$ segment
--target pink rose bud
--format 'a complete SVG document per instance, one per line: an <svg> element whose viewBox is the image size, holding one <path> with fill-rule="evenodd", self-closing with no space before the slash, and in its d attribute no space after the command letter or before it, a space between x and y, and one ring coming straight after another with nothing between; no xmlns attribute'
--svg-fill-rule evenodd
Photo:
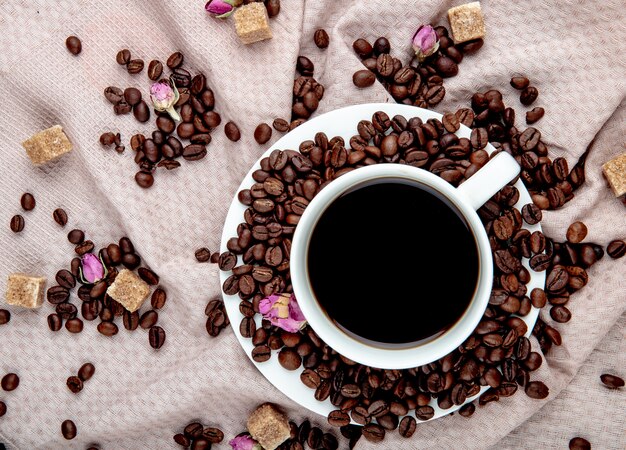
<svg viewBox="0 0 626 450"><path fill-rule="evenodd" d="M259 443L253 439L250 435L246 434L242 434L229 441L229 443L233 450L263 450Z"/></svg>
<svg viewBox="0 0 626 450"><path fill-rule="evenodd" d="M87 283L92 284L98 281L104 277L105 270L104 266L100 260L94 255L90 253L86 253L82 258L82 277Z"/></svg>
<svg viewBox="0 0 626 450"><path fill-rule="evenodd" d="M259 304L259 310L265 319L269 320L272 324L281 328L289 332L296 332L302 329L307 323L294 295L292 294L284 293L282 294L274 294L262 300Z"/></svg>
<svg viewBox="0 0 626 450"><path fill-rule="evenodd" d="M150 91L150 96L154 109L158 111L166 111L175 121L180 121L180 116L174 107L179 99L179 93L175 85L171 80L162 79L152 84Z"/></svg>
<svg viewBox="0 0 626 450"><path fill-rule="evenodd" d="M437 51L439 47L439 42L437 34L431 25L422 25L417 31L413 37L412 42L412 46L419 61L423 61Z"/></svg>
<svg viewBox="0 0 626 450"><path fill-rule="evenodd" d="M232 0L209 0L205 6L205 10L213 16L217 18L224 19L230 16L233 12L235 8Z"/></svg>

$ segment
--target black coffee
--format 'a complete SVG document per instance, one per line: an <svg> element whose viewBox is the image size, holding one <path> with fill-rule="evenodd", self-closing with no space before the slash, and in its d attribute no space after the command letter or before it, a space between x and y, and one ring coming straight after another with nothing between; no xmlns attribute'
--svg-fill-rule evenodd
<svg viewBox="0 0 626 450"><path fill-rule="evenodd" d="M322 215L313 232L308 255L308 269L313 290L317 299L330 318L348 333L367 340L391 344L413 343L437 336L449 328L462 316L474 294L478 277L478 258L476 242L467 224L455 207L445 200L417 186L386 182L364 187L343 195L330 205Z"/></svg>

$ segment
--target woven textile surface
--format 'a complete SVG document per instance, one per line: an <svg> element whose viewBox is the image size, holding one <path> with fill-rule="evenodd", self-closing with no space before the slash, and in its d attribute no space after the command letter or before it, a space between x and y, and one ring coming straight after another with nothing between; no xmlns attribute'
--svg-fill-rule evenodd
<svg viewBox="0 0 626 450"><path fill-rule="evenodd" d="M253 367L229 328L213 339L206 334L204 308L209 299L220 294L217 265L196 263L193 250L203 246L217 251L227 209L243 175L280 134L261 147L252 139L255 125L290 115L296 55L306 55L316 64L315 77L327 89L317 114L350 104L393 101L379 83L362 91L352 85L352 74L363 67L351 48L355 38L389 37L393 55L409 61L411 35L421 23L447 24L446 10L463 2L456 0L353 0L283 1L281 13L271 21L273 39L248 46L239 44L232 21L215 21L204 12L204 0L6 0L0 3L0 71L3 117L0 121L0 291L4 292L9 272L27 272L46 276L51 287L57 270L67 267L74 251L65 236L71 228L81 228L99 246L129 235L145 262L160 275L169 298L158 322L167 331L167 343L157 352L149 347L146 333L140 330L106 339L88 322L82 334L49 331L45 318L54 310L47 301L39 311L11 308L12 322L0 327L0 375L16 371L22 380L17 391L0 393L10 411L0 419L0 441L10 449L83 449L96 442L104 449L178 448L171 437L193 418L222 429L228 439L244 429L246 418L259 402L272 401L282 406L294 421L307 417L326 427L326 419L307 411L281 394ZM626 121L625 7L623 1L528 1L522 2L482 1L487 30L484 48L462 60L458 76L445 80L446 98L435 109L440 112L468 106L472 92L501 89L505 103L518 111L518 126L523 127L523 108L508 81L514 73L526 74L541 93L537 104L546 108L546 116L537 124L553 158L563 155L572 167L594 136L597 141L587 161L587 182L561 210L546 212L542 224L547 235L561 241L570 222L583 219L589 230L587 241L606 245L611 239L626 238L626 208L611 193L601 173L601 164L625 151ZM626 393L605 389L598 380L601 372L626 373L624 261L605 258L589 270L589 284L568 303L574 317L567 325L556 324L563 337L564 345L552 349L532 378L546 382L551 395L542 402L521 394L478 408L471 420L455 415L420 425L409 441L392 432L378 447L362 439L357 449L549 449L566 448L570 438L584 435L596 449L625 449ZM153 121L142 126L130 115L116 117L102 93L106 86L137 86L146 96L150 82L144 73L133 76L115 62L116 52L124 47L143 60L166 59L174 50L184 52L187 68L204 73L216 96L216 107L225 122L234 119L243 133L240 142L229 142L221 129L214 132L207 157L170 172L159 171L153 188L143 191L134 181L135 166L128 141L134 133L153 131ZM60 123L74 145L74 152L40 169L32 166L20 144L37 131ZM78 396L70 393L64 382L86 361L94 362L97 373ZM24 192L34 193L38 207L24 214L27 228L17 236L7 227L12 215L20 213L19 197ZM98 136L109 130L121 132L128 149L121 155L100 146ZM75 58L64 47L65 38L73 33L81 38L84 51ZM316 28L326 28L332 41L325 51L314 46L312 36ZM78 427L77 439L65 441L59 424L70 417ZM52 210L65 207L70 219L64 230L52 221ZM546 310L542 317L554 326Z"/></svg>

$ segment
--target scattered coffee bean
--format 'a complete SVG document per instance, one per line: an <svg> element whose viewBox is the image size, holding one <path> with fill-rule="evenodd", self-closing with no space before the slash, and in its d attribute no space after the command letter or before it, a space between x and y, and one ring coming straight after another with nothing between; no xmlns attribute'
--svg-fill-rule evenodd
<svg viewBox="0 0 626 450"><path fill-rule="evenodd" d="M371 423L364 426L362 433L363 437L367 440L375 443L383 441L385 436L385 429L377 424Z"/></svg>
<svg viewBox="0 0 626 450"><path fill-rule="evenodd" d="M69 242L76 245L81 244L84 240L85 236L83 231L78 229L74 229L69 232L67 237Z"/></svg>
<svg viewBox="0 0 626 450"><path fill-rule="evenodd" d="M280 132L285 132L289 131L289 124L286 120L279 118L278 118L273 121L273 128Z"/></svg>
<svg viewBox="0 0 626 450"><path fill-rule="evenodd" d="M95 366L90 363L86 363L81 366L81 367L78 372L78 378L83 381L87 381L94 375L95 371Z"/></svg>
<svg viewBox="0 0 626 450"><path fill-rule="evenodd" d="M0 325L4 325L8 323L10 321L11 315L9 311L5 309L0 309Z"/></svg>
<svg viewBox="0 0 626 450"><path fill-rule="evenodd" d="M62 227L63 227L67 224L68 218L67 214L64 209L58 208L53 211L53 218L56 223Z"/></svg>
<svg viewBox="0 0 626 450"><path fill-rule="evenodd" d="M21 198L20 202L22 207L25 211L30 211L34 209L36 205L36 203L35 199L33 195L29 193L24 193Z"/></svg>
<svg viewBox="0 0 626 450"><path fill-rule="evenodd" d="M314 42L317 47L321 49L326 49L329 45L329 37L327 32L323 29L317 29L314 34Z"/></svg>
<svg viewBox="0 0 626 450"><path fill-rule="evenodd" d="M526 113L526 123L528 124L532 124L536 122L542 118L544 116L545 112L544 108L540 107L536 107Z"/></svg>
<svg viewBox="0 0 626 450"><path fill-rule="evenodd" d="M50 314L47 319L47 322L49 327L51 331L58 331L61 329L62 325L62 320L59 315L55 314Z"/></svg>
<svg viewBox="0 0 626 450"><path fill-rule="evenodd" d="M139 186L143 188L147 188L151 187L154 183L154 178L151 172L140 171L136 173L135 178L136 182Z"/></svg>
<svg viewBox="0 0 626 450"><path fill-rule="evenodd" d="M133 108L133 115L139 122L143 123L147 122L150 118L150 110L147 104L144 100L140 100Z"/></svg>
<svg viewBox="0 0 626 450"><path fill-rule="evenodd" d="M265 4L268 15L268 17L272 18L278 15L280 11L280 0L268 0L264 2L266 3Z"/></svg>
<svg viewBox="0 0 626 450"><path fill-rule="evenodd" d="M227 122L224 129L226 135L228 139L234 142L238 141L241 137L241 135L240 131L238 127L234 122L230 121L228 122Z"/></svg>
<svg viewBox="0 0 626 450"><path fill-rule="evenodd" d="M525 389L526 394L530 397L534 399L545 399L549 394L549 390L547 386L543 382L539 381L533 381L526 384Z"/></svg>
<svg viewBox="0 0 626 450"><path fill-rule="evenodd" d="M117 53L116 58L116 62L120 65L126 65L130 62L131 58L131 54L130 50L126 49L122 49Z"/></svg>
<svg viewBox="0 0 626 450"><path fill-rule="evenodd" d="M133 106L137 105L142 99L142 95L138 88L130 87L125 89L124 94L125 101L130 105Z"/></svg>
<svg viewBox="0 0 626 450"><path fill-rule="evenodd" d="M521 76L518 76L511 78L510 85L516 89L520 90L524 89L529 86L529 82L528 78Z"/></svg>
<svg viewBox="0 0 626 450"><path fill-rule="evenodd" d="M77 428L75 424L72 420L66 420L62 423L61 427L61 431L64 438L68 440L71 440L75 438L77 434Z"/></svg>
<svg viewBox="0 0 626 450"><path fill-rule="evenodd" d="M198 262L206 262L210 260L211 254L209 250L205 247L201 248L200 248L195 251L195 257Z"/></svg>
<svg viewBox="0 0 626 450"><path fill-rule="evenodd" d="M297 60L296 69L301 75L306 76L312 76L314 71L314 64L310 59L305 56L298 56Z"/></svg>
<svg viewBox="0 0 626 450"><path fill-rule="evenodd" d="M148 329L152 327L157 323L158 319L158 314L157 312L153 310L149 310L144 313L140 318L139 325L144 329Z"/></svg>
<svg viewBox="0 0 626 450"><path fill-rule="evenodd" d="M269 141L271 137L272 133L272 129L265 123L260 123L256 128L254 133L254 137L257 143L262 145Z"/></svg>
<svg viewBox="0 0 626 450"><path fill-rule="evenodd" d="M159 284L159 276L153 271L149 269L144 267L140 267L137 271L139 276L143 280L149 285L153 286Z"/></svg>
<svg viewBox="0 0 626 450"><path fill-rule="evenodd" d="M129 61L126 67L127 67L128 73L133 74L137 74L141 72L143 70L144 66L144 61L140 59L134 59Z"/></svg>
<svg viewBox="0 0 626 450"><path fill-rule="evenodd" d="M25 224L24 218L20 215L17 215L13 216L10 222L10 227L13 232L16 233L23 231Z"/></svg>
<svg viewBox="0 0 626 450"><path fill-rule="evenodd" d="M80 392L83 388L83 382L79 377L75 376L70 376L67 380L67 386L71 392L75 394Z"/></svg>
<svg viewBox="0 0 626 450"><path fill-rule="evenodd" d="M163 66L161 62L157 60L153 60L149 63L148 67L147 74L150 80L156 81L160 78L163 71Z"/></svg>
<svg viewBox="0 0 626 450"><path fill-rule="evenodd" d="M360 70L355 72L353 76L353 84L358 87L361 88L372 86L376 80L375 74L369 70Z"/></svg>
<svg viewBox="0 0 626 450"><path fill-rule="evenodd" d="M173 70L180 67L183 63L184 59L184 55L180 52L175 52L169 56L166 63L169 68Z"/></svg>
<svg viewBox="0 0 626 450"><path fill-rule="evenodd" d="M151 347L155 349L161 348L165 342L166 336L165 331L161 327L157 326L152 326L149 331L149 342Z"/></svg>
<svg viewBox="0 0 626 450"><path fill-rule="evenodd" d="M521 93L520 96L520 101L523 105L527 106L531 104L537 99L538 95L538 91L535 87L531 86L527 86L529 87L524 88Z"/></svg>
<svg viewBox="0 0 626 450"><path fill-rule="evenodd" d="M571 224L568 228L566 234L567 241L574 244L578 244L584 240L587 234L587 228L584 223L578 221Z"/></svg>
<svg viewBox="0 0 626 450"><path fill-rule="evenodd" d="M617 389L624 386L625 384L624 380L621 378L615 375L607 374L603 374L599 377L604 385L612 389Z"/></svg>
<svg viewBox="0 0 626 450"><path fill-rule="evenodd" d="M569 449L572 450L591 450L591 445L589 441L583 438L579 437L575 437L570 440L569 445Z"/></svg>
<svg viewBox="0 0 626 450"><path fill-rule="evenodd" d="M0 417L2 417L6 414L7 410L6 404L4 402L0 401Z"/></svg>
<svg viewBox="0 0 626 450"><path fill-rule="evenodd" d="M608 244L607 249L607 253L611 258L616 259L623 257L626 253L626 242L623 240L613 240Z"/></svg>
<svg viewBox="0 0 626 450"><path fill-rule="evenodd" d="M7 373L2 379L0 383L0 385L4 391L12 391L16 389L19 385L20 381L19 376L14 373Z"/></svg>
<svg viewBox="0 0 626 450"><path fill-rule="evenodd" d="M78 37L74 36L69 36L66 40L65 45L66 43L66 47L71 54L76 55L80 54L82 50L82 45L81 41Z"/></svg>
<svg viewBox="0 0 626 450"><path fill-rule="evenodd" d="M406 416L400 421L399 428L399 432L402 437L406 438L410 438L414 433L416 429L416 420L411 416Z"/></svg>
<svg viewBox="0 0 626 450"><path fill-rule="evenodd" d="M65 327L69 332L74 333L78 333L82 332L84 326L82 320L78 318L71 318L65 323Z"/></svg>

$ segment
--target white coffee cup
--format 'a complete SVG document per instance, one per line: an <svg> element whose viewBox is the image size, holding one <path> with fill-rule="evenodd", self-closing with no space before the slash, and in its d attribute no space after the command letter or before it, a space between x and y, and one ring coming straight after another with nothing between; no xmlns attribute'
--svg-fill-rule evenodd
<svg viewBox="0 0 626 450"><path fill-rule="evenodd" d="M306 319L315 332L332 348L342 355L357 362L374 367L389 369L403 369L427 364L446 355L461 345L477 326L487 306L492 287L493 269L492 253L486 232L476 210L505 185L518 175L520 167L509 153L501 152L470 178L456 188L437 176L425 170L402 164L377 164L356 169L331 182L314 197L302 215L295 231L290 254L290 273L295 296ZM461 213L469 226L477 244L479 270L476 290L467 308L459 320L441 335L423 343L418 343L413 346L378 346L350 335L337 326L333 320L329 318L316 299L307 272L308 249L315 226L327 207L341 196L351 191L380 181L416 185L445 198ZM427 211L423 220L427 220Z"/></svg>

